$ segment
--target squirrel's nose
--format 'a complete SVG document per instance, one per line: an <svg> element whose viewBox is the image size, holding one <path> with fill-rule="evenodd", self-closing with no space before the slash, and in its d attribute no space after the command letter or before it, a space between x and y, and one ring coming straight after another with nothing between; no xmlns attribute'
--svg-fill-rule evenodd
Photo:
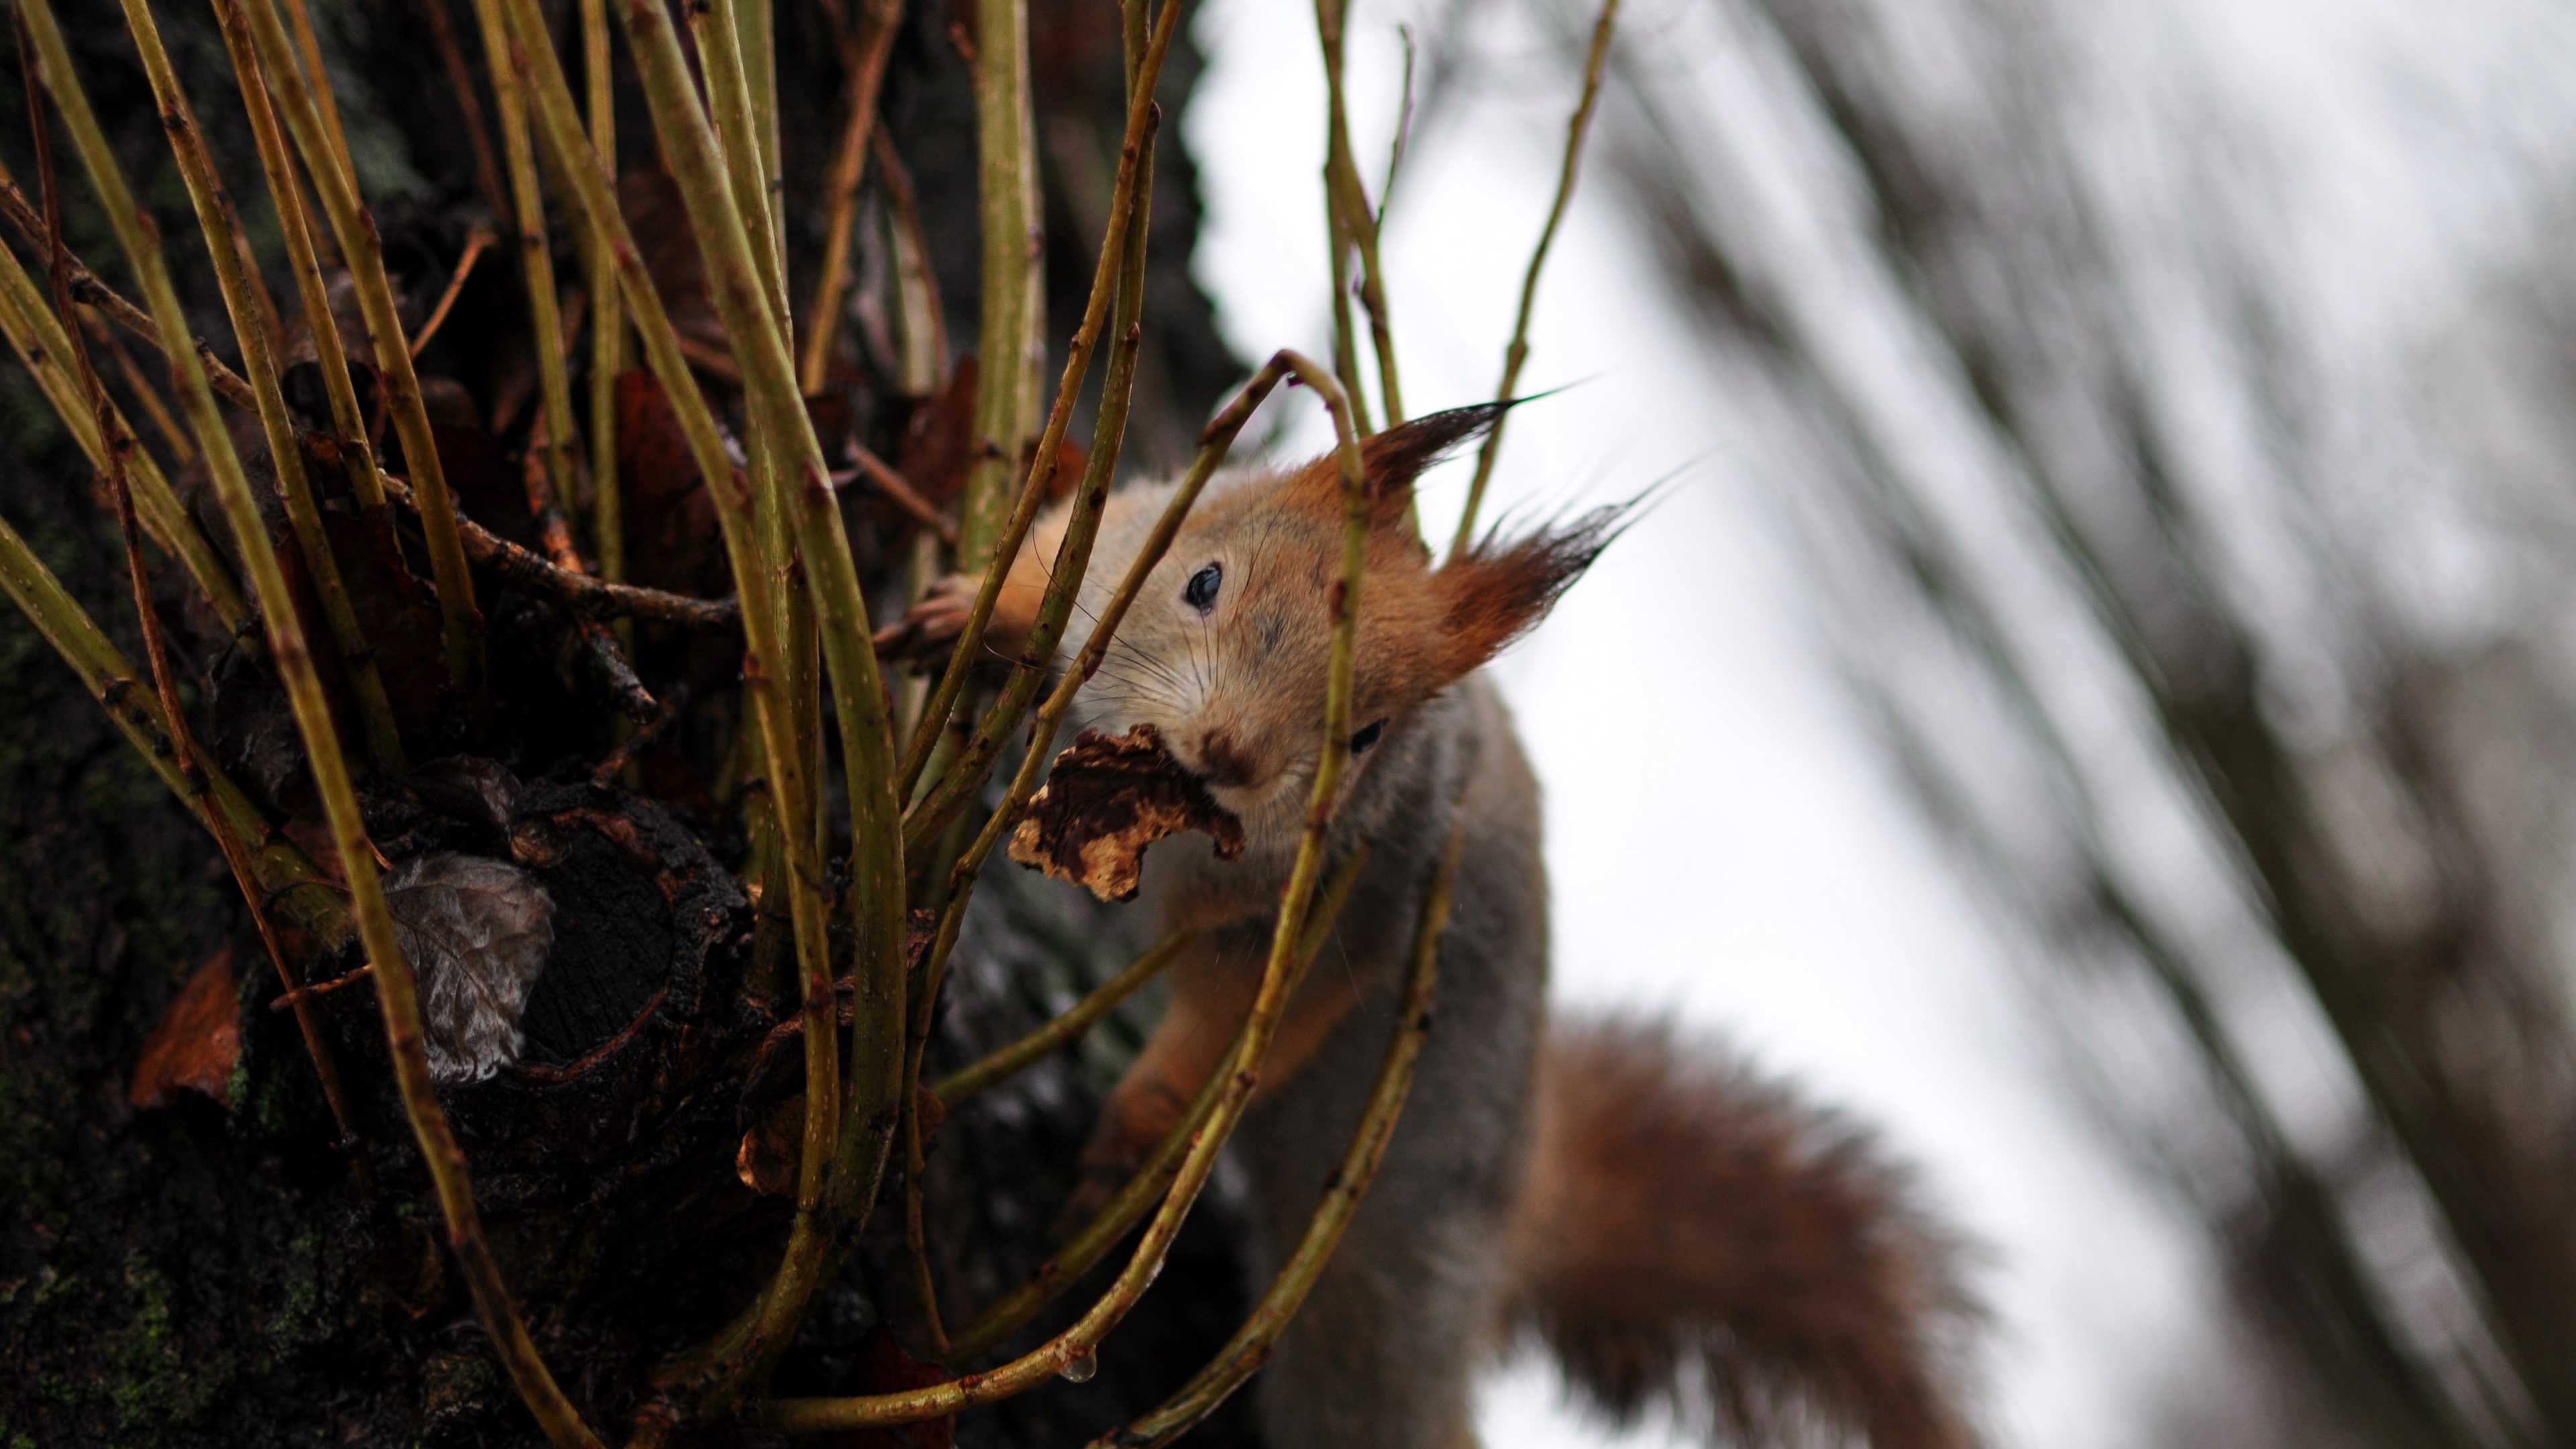
<svg viewBox="0 0 2576 1449"><path fill-rule="evenodd" d="M1229 734L1221 730L1207 732L1200 738L1198 751L1203 775L1210 784L1230 788L1244 788L1254 783L1256 776L1254 766Z"/></svg>

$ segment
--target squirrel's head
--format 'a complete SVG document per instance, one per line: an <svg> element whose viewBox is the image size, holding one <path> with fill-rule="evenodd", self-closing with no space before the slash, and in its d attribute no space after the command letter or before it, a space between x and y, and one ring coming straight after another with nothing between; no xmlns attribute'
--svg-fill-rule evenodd
<svg viewBox="0 0 2576 1449"><path fill-rule="evenodd" d="M1251 824L1276 810L1299 815L1320 755L1319 728L1327 695L1332 637L1331 592L1344 566L1345 514L1338 459L1331 453L1299 469L1248 474L1202 499L1145 585L1091 691L1092 714L1102 724L1154 723L1177 758L1204 778L1217 799ZM1429 415L1378 433L1363 445L1370 523L1360 602L1351 721L1356 780L1371 750L1429 700L1476 669L1536 624L1605 546L1626 509L1613 507L1510 537L1492 536L1435 569L1413 521L1413 483L1426 466L1493 426L1506 405L1494 404Z"/></svg>

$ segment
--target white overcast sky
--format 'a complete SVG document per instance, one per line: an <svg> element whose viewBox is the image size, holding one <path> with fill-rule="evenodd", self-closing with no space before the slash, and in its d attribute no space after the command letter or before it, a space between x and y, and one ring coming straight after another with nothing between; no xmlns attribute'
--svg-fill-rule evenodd
<svg viewBox="0 0 2576 1449"><path fill-rule="evenodd" d="M2190 1228L2109 1154L2067 1088L2021 990L2026 969L1915 815L1834 674L1777 498L1800 481L1726 401L1716 371L1659 303L1652 260L1602 184L1581 193L1545 281L1523 391L1568 390L1514 414L1494 501L1546 509L1622 498L1670 475L1669 493L1499 671L1548 791L1557 998L1569 1007L1669 1011L1866 1118L1923 1170L1932 1200L1991 1248L1982 1283L1999 1313L1988 1397L2000 1441L2033 1449L2108 1449L2144 1442L2156 1404L2189 1393L2212 1292ZM2576 24L2564 6L2501 0L2124 3L2061 6L2110 133L2154 152L2157 96L2206 95L2277 173L2284 244L2310 260L2307 314L2369 356L2399 354L2533 224L2530 178L2576 156ZM1491 395L1528 248L1543 218L1580 57L1534 34L1480 36L1486 76L1408 159L1385 251L1406 401L1417 414ZM1308 5L1207 0L1196 32L1211 66L1185 122L1210 212L1196 265L1240 354L1325 346L1327 289L1320 209L1323 87ZM1550 1368L1521 1361L1489 1385L1484 1429L1496 1449L1680 1443L1666 1425L1615 1436L1565 1410ZM1405 0L1354 0L1350 85L1359 151L1379 169L1394 122ZM1624 33L1725 86L1730 69L1706 0L1629 0ZM1445 538L1465 481L1455 466L1425 486L1425 520ZM1313 449L1329 437L1319 415L1299 419L1285 447Z"/></svg>

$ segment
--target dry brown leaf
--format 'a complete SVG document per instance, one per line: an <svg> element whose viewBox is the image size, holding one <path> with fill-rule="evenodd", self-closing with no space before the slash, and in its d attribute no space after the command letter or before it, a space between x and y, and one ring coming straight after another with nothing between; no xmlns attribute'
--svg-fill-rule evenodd
<svg viewBox="0 0 2576 1449"><path fill-rule="evenodd" d="M711 597L729 588L715 501L707 492L695 458L666 392L650 373L629 370L617 378L617 473L626 496L626 536L630 581L696 596Z"/></svg>
<svg viewBox="0 0 2576 1449"><path fill-rule="evenodd" d="M1201 781L1164 750L1155 726L1141 723L1122 736L1108 737L1087 729L1055 759L1048 781L1024 809L1009 845L1010 859L1056 878L1084 883L1100 900L1129 900L1137 893L1145 847L1166 836L1196 829L1212 836L1219 859L1235 860L1245 847L1240 820L1215 802Z"/></svg>
<svg viewBox="0 0 2576 1449"><path fill-rule="evenodd" d="M916 492L935 505L944 505L961 491L976 452L973 410L977 373L976 357L970 353L959 358L949 380L936 395L915 407L906 425L893 465Z"/></svg>
<svg viewBox="0 0 2576 1449"><path fill-rule="evenodd" d="M203 962L163 1014L146 1043L129 1088L129 1102L139 1110L172 1106L175 1091L195 1091L225 1105L230 1077L239 1054L238 980L229 944Z"/></svg>

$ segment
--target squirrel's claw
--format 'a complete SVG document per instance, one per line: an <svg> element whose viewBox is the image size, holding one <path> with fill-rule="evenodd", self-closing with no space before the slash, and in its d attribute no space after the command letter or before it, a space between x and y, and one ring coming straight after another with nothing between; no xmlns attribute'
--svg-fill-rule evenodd
<svg viewBox="0 0 2576 1449"><path fill-rule="evenodd" d="M977 581L965 575L951 575L934 582L921 599L912 605L901 618L876 632L872 639L881 658L903 660L925 667L943 662L962 633L972 609Z"/></svg>

